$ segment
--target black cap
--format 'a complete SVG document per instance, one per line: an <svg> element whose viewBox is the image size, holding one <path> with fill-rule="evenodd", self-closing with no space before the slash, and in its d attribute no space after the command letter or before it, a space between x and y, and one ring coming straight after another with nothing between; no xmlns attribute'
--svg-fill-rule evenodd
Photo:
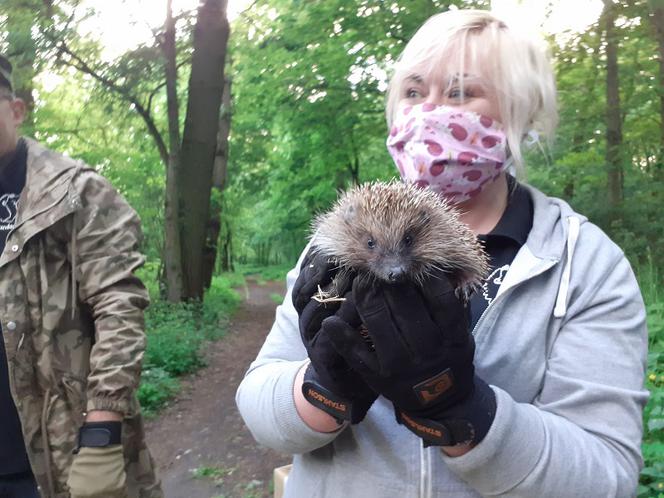
<svg viewBox="0 0 664 498"><path fill-rule="evenodd" d="M7 58L0 54L0 87L4 87L8 89L13 92L12 77L12 65Z"/></svg>

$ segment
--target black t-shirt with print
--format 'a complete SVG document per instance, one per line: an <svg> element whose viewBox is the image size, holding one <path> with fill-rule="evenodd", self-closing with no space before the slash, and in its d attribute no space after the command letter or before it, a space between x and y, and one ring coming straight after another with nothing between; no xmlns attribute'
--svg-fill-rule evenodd
<svg viewBox="0 0 664 498"><path fill-rule="evenodd" d="M30 468L22 435L21 426L15 405L10 393L8 371L5 350L4 341L0 340L0 476L28 472ZM14 227L16 216L19 196L25 185L27 162L27 146L21 139L12 158L0 158L0 254L4 248L7 236Z"/></svg>
<svg viewBox="0 0 664 498"><path fill-rule="evenodd" d="M477 290L471 298L470 306L471 316L471 331L475 327L481 316L495 298L499 288L517 253L525 242L533 224L533 204L529 193L512 176L508 175L508 187L509 193L508 204L499 222L489 234L478 236L490 258L490 272L482 287Z"/></svg>

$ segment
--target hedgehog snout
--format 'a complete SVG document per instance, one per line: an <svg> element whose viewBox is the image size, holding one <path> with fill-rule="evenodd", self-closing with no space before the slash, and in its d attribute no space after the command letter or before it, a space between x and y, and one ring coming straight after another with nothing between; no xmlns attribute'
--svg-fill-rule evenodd
<svg viewBox="0 0 664 498"><path fill-rule="evenodd" d="M388 269L388 275L387 273L388 280L392 283L397 283L402 281L406 278L406 273L405 268L401 265L395 265Z"/></svg>
<svg viewBox="0 0 664 498"><path fill-rule="evenodd" d="M402 260L397 257L389 257L377 262L373 269L374 274L381 279L389 283L395 283L403 281L407 278L408 269Z"/></svg>

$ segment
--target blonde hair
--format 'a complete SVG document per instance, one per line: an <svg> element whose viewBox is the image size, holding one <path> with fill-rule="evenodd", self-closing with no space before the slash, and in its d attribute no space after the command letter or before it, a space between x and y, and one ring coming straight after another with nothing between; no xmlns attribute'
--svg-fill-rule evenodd
<svg viewBox="0 0 664 498"><path fill-rule="evenodd" d="M463 88L464 67L476 68L491 87L492 92L497 98L502 123L507 137L508 147L517 169L521 173L525 172L521 143L532 129L551 142L557 123L557 113L555 81L546 46L536 37L512 29L488 11L476 10L451 10L433 16L426 21L411 39L396 62L387 97L386 112L388 127L392 125L399 101L404 98L403 87L409 77L416 75L428 80L448 77L450 82L454 76ZM455 73L450 75L449 68Z"/></svg>

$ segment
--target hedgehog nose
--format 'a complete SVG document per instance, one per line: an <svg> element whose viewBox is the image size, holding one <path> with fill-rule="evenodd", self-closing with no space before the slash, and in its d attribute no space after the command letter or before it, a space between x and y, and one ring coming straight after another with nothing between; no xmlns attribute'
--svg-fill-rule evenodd
<svg viewBox="0 0 664 498"><path fill-rule="evenodd" d="M390 282L398 282L404 279L405 273L404 268L401 266L397 266L390 268L390 269L388 273L388 278Z"/></svg>

